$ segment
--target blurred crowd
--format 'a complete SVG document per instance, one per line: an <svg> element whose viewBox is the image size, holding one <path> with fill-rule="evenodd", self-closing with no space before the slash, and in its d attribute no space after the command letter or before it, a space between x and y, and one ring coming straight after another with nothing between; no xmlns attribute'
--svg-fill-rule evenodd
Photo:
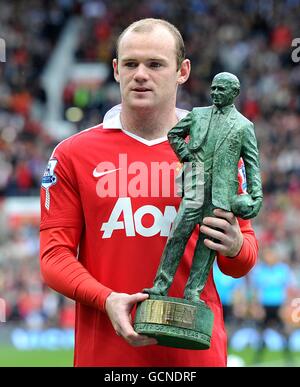
<svg viewBox="0 0 300 387"><path fill-rule="evenodd" d="M43 119L47 96L41 84L41 75L56 44L70 11L64 1L42 1L38 0L20 1L10 1L0 0L0 37L5 41L6 57L6 62L0 64L0 197L16 195L37 195L40 184L41 174L45 166L45 156L47 157L48 147L53 145L52 140L43 129Z"/></svg>
<svg viewBox="0 0 300 387"><path fill-rule="evenodd" d="M192 72L189 82L179 90L178 107L189 109L210 104L209 87L213 76L220 71L234 72L241 80L241 93L237 103L238 109L254 123L259 144L264 192L264 207L253 223L260 243L259 264L240 286L228 280L228 287L222 286L222 279L216 275L225 309L237 319L252 319L263 322L269 314L268 308L275 307L277 318L292 329L297 326L291 318L292 311L287 312L292 300L300 298L300 162L300 63L293 63L291 41L299 36L300 0L265 1L259 0L188 0L175 2L171 0L89 0L85 1L67 0L46 1L36 0L7 2L0 0L0 37L5 39L7 63L0 63L0 200L8 196L38 195L41 177L51 151L56 143L43 125L47 96L40 81L40 77L68 19L75 15L84 20L74 59L79 63L106 63L111 69L111 61L115 54L115 41L122 30L132 21L145 17L165 18L176 25L182 33L186 44L187 57L192 60ZM38 228L34 225L28 225L15 230L7 230L0 236L0 298L3 293L8 303L8 319L24 319L30 324L56 322L67 324L72 322L72 304L43 286L40 280L38 265ZM109 76L98 90L88 84L66 83L62 98L65 113L71 106L82 110L82 118L76 122L78 131L99 123L108 109L121 101L111 70Z"/></svg>

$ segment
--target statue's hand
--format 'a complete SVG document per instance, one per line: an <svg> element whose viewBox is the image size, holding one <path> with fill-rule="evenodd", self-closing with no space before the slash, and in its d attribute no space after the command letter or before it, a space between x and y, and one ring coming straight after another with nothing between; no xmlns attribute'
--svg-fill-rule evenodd
<svg viewBox="0 0 300 387"><path fill-rule="evenodd" d="M180 165L180 169L177 174L175 180L176 188L176 192L178 196L183 197L185 193L185 189L186 189L188 184L192 182L192 176L195 175L196 177L196 172L197 162L193 155L191 154L189 158L189 161L185 161L184 163L178 164Z"/></svg>
<svg viewBox="0 0 300 387"><path fill-rule="evenodd" d="M262 199L261 197L254 199L248 194L243 194L241 195L236 195L232 198L231 203L231 209L235 216L245 219L247 219L254 218L258 213L262 204Z"/></svg>
<svg viewBox="0 0 300 387"><path fill-rule="evenodd" d="M196 159L195 159L193 154L190 152L185 154L184 158L182 158L182 162L184 163L191 162L196 162Z"/></svg>
<svg viewBox="0 0 300 387"><path fill-rule="evenodd" d="M249 219L253 218L257 216L261 207L262 203L261 199L256 199L253 204L252 207L252 209L248 211L243 218L244 219Z"/></svg>

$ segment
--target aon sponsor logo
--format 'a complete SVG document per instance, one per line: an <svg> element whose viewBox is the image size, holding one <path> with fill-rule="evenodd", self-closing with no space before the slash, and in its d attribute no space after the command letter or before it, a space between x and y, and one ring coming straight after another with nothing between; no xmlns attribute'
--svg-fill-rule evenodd
<svg viewBox="0 0 300 387"><path fill-rule="evenodd" d="M110 238L115 230L124 230L127 237L133 237L137 235L141 235L145 237L151 237L157 234L161 236L168 236L173 222L177 213L175 206L165 206L164 212L152 205L145 205L139 208L133 214L131 199L126 197L124 198L119 198L116 203L107 222L104 222L101 227L101 231L103 231L102 238ZM151 224L147 223L147 226L143 222L143 218L149 215L153 217Z"/></svg>

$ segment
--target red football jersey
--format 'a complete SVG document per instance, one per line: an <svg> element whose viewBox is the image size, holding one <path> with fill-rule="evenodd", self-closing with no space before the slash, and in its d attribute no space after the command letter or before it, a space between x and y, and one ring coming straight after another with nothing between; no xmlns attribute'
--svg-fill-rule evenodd
<svg viewBox="0 0 300 387"><path fill-rule="evenodd" d="M104 310L105 299L111 290L131 294L152 286L160 258L181 200L176 194L174 179L180 165L166 138L148 141L121 130L119 106L112 109L106 116L103 124L81 132L61 142L54 150L43 178L41 193L41 230L56 230L67 235L68 230L76 230L75 240L59 237L41 242L41 256L53 278L59 278L65 259L71 259L62 253L58 260L51 252L52 246L62 244L65 248L70 242L70 249L84 267L104 288L98 308L80 302L76 302L75 351L75 365L82 366L226 366L226 338L220 301L211 272L201 297L211 308L214 314L214 325L210 350L187 350L164 347L157 345L137 348L132 347L116 334ZM250 222L241 220L240 225L245 237L243 246L239 256L233 259L218 256L218 262L222 271L234 276L244 275L255 264L257 244ZM189 241L169 293L170 296L181 297L188 277L194 249L200 229L196 229ZM76 299L75 281L85 282L85 277L80 279L69 270L68 276L62 277L71 290L64 293ZM177 110L180 119L185 112ZM75 252L78 241L80 247Z"/></svg>

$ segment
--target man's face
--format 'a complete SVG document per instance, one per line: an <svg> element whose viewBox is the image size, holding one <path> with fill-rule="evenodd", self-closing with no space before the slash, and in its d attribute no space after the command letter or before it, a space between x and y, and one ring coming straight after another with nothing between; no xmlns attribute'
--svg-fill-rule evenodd
<svg viewBox="0 0 300 387"><path fill-rule="evenodd" d="M233 101L236 95L235 91L232 87L232 85L230 81L222 79L218 78L220 79L214 79L211 86L211 95L214 106L215 105L220 108L223 107L227 106L233 103Z"/></svg>
<svg viewBox="0 0 300 387"><path fill-rule="evenodd" d="M153 30L149 32L138 32L128 31L123 37L120 42L118 56L118 60L113 60L114 74L115 78L120 84L122 103L128 107L145 109L162 108L175 105L177 86L181 83L182 74L181 70L177 70L175 39L168 30L161 26L155 26Z"/></svg>

